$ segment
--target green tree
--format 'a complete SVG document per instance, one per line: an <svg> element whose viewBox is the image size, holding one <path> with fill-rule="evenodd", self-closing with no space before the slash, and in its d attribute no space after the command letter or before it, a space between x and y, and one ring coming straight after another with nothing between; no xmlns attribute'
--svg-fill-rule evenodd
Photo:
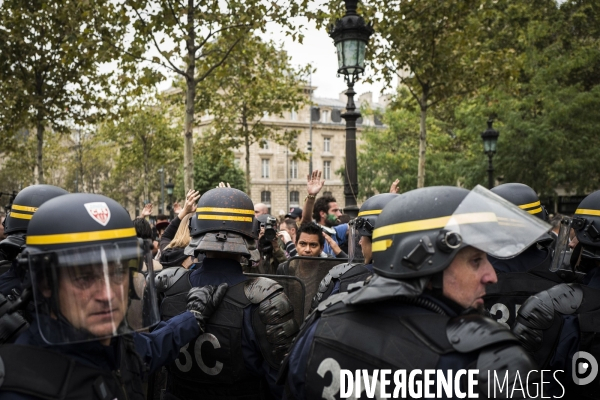
<svg viewBox="0 0 600 400"><path fill-rule="evenodd" d="M427 111L455 97L463 97L474 93L476 89L498 78L509 76L513 71L511 60L512 49L504 46L491 46L487 23L498 11L495 2L486 0L411 0L399 2L394 0L373 0L368 2L365 11L375 23L377 33L368 48L367 56L371 66L382 78L389 85L396 81L407 88L420 111L419 151L417 177L417 187L425 186L425 165L427 145Z"/></svg>
<svg viewBox="0 0 600 400"><path fill-rule="evenodd" d="M600 17L600 4L594 1L566 1L559 6L552 0L542 1L524 1L511 5L506 14L513 22L512 34L519 60L519 76L508 83L463 100L455 109L455 130L459 138L477 137L485 127L485 121L490 115L496 118L495 128L499 130L498 152L494 160L496 176L502 176L505 182L521 182L529 185L543 195L555 196L557 186L584 194L600 186L600 168L595 161L600 150L600 138L597 134L597 127L600 123L600 31L598 24ZM482 155L481 142L477 139L467 151L463 152L457 165L462 171L468 186L483 182L486 158Z"/></svg>
<svg viewBox="0 0 600 400"><path fill-rule="evenodd" d="M296 69L290 63L290 57L281 48L277 48L273 42L264 41L255 36L246 39L243 46L236 49L227 63L200 85L201 91L211 94L208 112L214 118L210 130L204 134L212 142L221 144L224 149L244 147L246 152L245 168L246 180L245 187L250 195L250 146L254 143L269 140L286 145L297 159L305 156L298 149L296 141L299 131L291 129L283 129L278 124L265 121L266 115L283 117L283 111L298 110L309 100L302 90L305 83L304 78L308 68Z"/></svg>
<svg viewBox="0 0 600 400"><path fill-rule="evenodd" d="M116 60L118 53L107 43L98 39L97 32L117 39L122 38L123 30L114 22L119 20L112 2L101 0L78 2L59 0L51 2L36 0L29 1L7 0L0 3L0 81L2 85L0 96L0 141L14 146L14 137L22 129L34 129L37 139L36 162L36 183L45 183L43 156L45 131L49 129L57 133L67 133L72 126L93 122L95 118L109 110L113 104L108 97L111 87L119 83L119 75L110 71L100 72L100 65Z"/></svg>
<svg viewBox="0 0 600 400"><path fill-rule="evenodd" d="M229 1L205 0L182 2L171 0L136 0L127 2L125 7L128 15L132 15L135 32L132 48L127 54L138 59L144 58L176 74L184 80L185 87L184 150L184 180L186 189L194 187L193 178L193 132L195 115L198 109L197 101L198 85L202 82L221 66L246 37L256 30L265 31L267 24L274 22L288 28L287 33L295 38L301 38L296 32L291 30L291 17L297 15L303 3L285 0L266 2L255 0L233 0ZM153 56L142 55L144 50L150 48L159 55ZM201 105L199 110L205 110Z"/></svg>
<svg viewBox="0 0 600 400"><path fill-rule="evenodd" d="M246 186L244 171L235 164L235 158L233 153L229 150L215 149L213 151L214 144L209 144L204 141L198 141L195 145L195 156L196 160L194 165L195 171L194 177L195 185L195 189L203 193L218 186L220 182L229 183L231 187L244 191L246 190Z"/></svg>
<svg viewBox="0 0 600 400"><path fill-rule="evenodd" d="M384 127L365 126L360 135L362 143L358 150L359 192L359 197L365 199L378 193L384 193L388 191L391 183L396 179L400 180L398 187L400 193L417 188L417 167L418 155L414 150L418 144L417 128L421 117L420 112L413 102L407 89L402 89L399 93L395 104L387 109L382 115L377 111L366 109L360 111L365 115L378 114L384 123ZM430 185L456 185L458 178L457 170L454 165L455 155L459 153L463 145L452 132L447 131L445 124L430 115L426 121L429 138L427 145L427 150L429 154L429 176L428 180Z"/></svg>
<svg viewBox="0 0 600 400"><path fill-rule="evenodd" d="M141 201L152 201L157 198L160 191L160 174L158 170L164 166L165 170L165 177L176 176L177 167L181 160L181 154L180 127L171 123L178 118L169 114L169 110L163 103L135 106L130 113L118 121L106 121L100 127L98 135L105 141L118 149L118 153L114 158L114 167L108 180L104 182L102 189L108 195L127 207L132 202L137 205Z"/></svg>

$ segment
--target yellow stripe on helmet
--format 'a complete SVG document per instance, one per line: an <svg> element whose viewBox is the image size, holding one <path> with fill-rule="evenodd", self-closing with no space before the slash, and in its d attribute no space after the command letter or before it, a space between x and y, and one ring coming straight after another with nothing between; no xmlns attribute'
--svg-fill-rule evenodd
<svg viewBox="0 0 600 400"><path fill-rule="evenodd" d="M217 215L213 215L199 214L197 219L212 220L237 221L242 222L252 222L254 218L250 217L236 216Z"/></svg>
<svg viewBox="0 0 600 400"><path fill-rule="evenodd" d="M31 220L33 214L25 214L13 212L11 211L9 215L9 216L13 218L22 219Z"/></svg>
<svg viewBox="0 0 600 400"><path fill-rule="evenodd" d="M443 228L448 225L459 225L492 222L498 222L496 214L492 212L478 212L476 213L467 213L428 219L404 222L381 227L374 230L373 235L373 239L385 236L397 234Z"/></svg>
<svg viewBox="0 0 600 400"><path fill-rule="evenodd" d="M532 210L525 210L529 213L532 214L536 214L540 212L542 212L542 207L537 208Z"/></svg>
<svg viewBox="0 0 600 400"><path fill-rule="evenodd" d="M600 210L586 209L577 209L575 212L575 214L580 214L589 215L600 216Z"/></svg>
<svg viewBox="0 0 600 400"><path fill-rule="evenodd" d="M201 207L196 209L196 212L209 212L228 213L239 214L254 215L254 210L239 209L233 208L229 208L207 207Z"/></svg>
<svg viewBox="0 0 600 400"><path fill-rule="evenodd" d="M363 211L358 213L358 217L369 215L378 215L383 211L381 210L370 210L366 211Z"/></svg>
<svg viewBox="0 0 600 400"><path fill-rule="evenodd" d="M111 230L98 231L74 233L59 234L45 235L27 236L26 241L26 245L45 245L64 244L111 240L117 239L132 238L136 238L136 232L134 228L115 229Z"/></svg>
<svg viewBox="0 0 600 400"><path fill-rule="evenodd" d="M386 239L388 240L382 240L373 242L372 245L372 250L373 252L384 251L388 249L391 245L392 244L392 240L390 239Z"/></svg>
<svg viewBox="0 0 600 400"><path fill-rule="evenodd" d="M535 202L530 203L526 204L517 206L522 209L525 209L535 207L539 207L541 205L540 201L537 201Z"/></svg>
<svg viewBox="0 0 600 400"><path fill-rule="evenodd" d="M14 203L11 207L11 211L12 209L16 210L29 212L33 213L37 211L39 209L35 207L23 206L15 204Z"/></svg>

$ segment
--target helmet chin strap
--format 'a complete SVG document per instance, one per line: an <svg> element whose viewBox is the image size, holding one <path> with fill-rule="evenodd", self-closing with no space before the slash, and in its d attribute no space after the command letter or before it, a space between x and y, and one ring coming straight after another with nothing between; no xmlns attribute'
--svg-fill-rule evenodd
<svg viewBox="0 0 600 400"><path fill-rule="evenodd" d="M443 271L439 271L432 275L430 280L431 284L432 290L435 294L442 295L443 293Z"/></svg>

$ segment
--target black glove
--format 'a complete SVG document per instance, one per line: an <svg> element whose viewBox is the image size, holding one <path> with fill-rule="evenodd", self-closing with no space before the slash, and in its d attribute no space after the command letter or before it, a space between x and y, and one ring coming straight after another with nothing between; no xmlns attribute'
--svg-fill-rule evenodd
<svg viewBox="0 0 600 400"><path fill-rule="evenodd" d="M202 332L204 332L207 321L210 319L214 312L221 302L227 291L228 287L228 283L222 283L216 288L210 285L203 287L194 287L188 292L187 301L187 309L194 314Z"/></svg>

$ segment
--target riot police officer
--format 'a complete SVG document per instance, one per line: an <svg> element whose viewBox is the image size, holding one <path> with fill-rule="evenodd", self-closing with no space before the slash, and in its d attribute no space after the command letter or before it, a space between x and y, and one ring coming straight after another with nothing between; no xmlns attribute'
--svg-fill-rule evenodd
<svg viewBox="0 0 600 400"><path fill-rule="evenodd" d="M584 198L575 212L572 223L576 236L572 244L577 243L571 257L571 266L587 274L581 283L560 284L529 298L519 309L513 331L527 350L531 352L542 368L565 371L559 375L568 394L588 399L598 398L598 371L591 368L581 373L579 355L584 352L598 360L600 356L600 328L597 324L600 306L600 191L596 191ZM594 364L589 360L582 360L590 365Z"/></svg>
<svg viewBox="0 0 600 400"><path fill-rule="evenodd" d="M161 316L164 320L175 316L185 309L180 296L191 287L228 283L229 287L225 298L206 327L205 333L181 349L179 359L168 367L167 395L173 399L258 399L273 396L280 399L283 388L275 383L280 364L298 330L293 308L282 287L276 281L262 277L250 278L242 273L241 257L250 258L250 251L256 248L256 235L253 229L254 219L254 207L251 200L245 193L233 188L217 188L207 192L200 198L190 231L193 237L191 243L196 243L196 253L203 253L205 257L201 265L192 271L173 268L162 271L156 278L161 298Z"/></svg>
<svg viewBox="0 0 600 400"><path fill-rule="evenodd" d="M350 284L363 281L373 273L372 254L371 248L372 242L372 234L378 217L385 205L398 196L396 193L383 193L371 197L364 202L360 208L357 218L350 225L349 241L350 246L359 243L364 259L364 263L352 263L352 259L349 259L347 263L339 265L331 269L325 278L321 281L318 292L314 297L312 303L312 309L316 308L321 301L323 301L333 294L347 291ZM351 250L352 256L357 252ZM361 238L357 242L357 236Z"/></svg>
<svg viewBox="0 0 600 400"><path fill-rule="evenodd" d="M27 230L26 249L19 262L29 266L31 291L34 295L35 317L29 329L18 338L16 344L3 346L0 350L3 370L0 382L0 399L145 399L142 383L146 374L175 359L181 347L202 333L205 323L227 288L197 288L186 294L188 310L168 323L163 323L152 333L139 334L132 330L131 320L147 321L146 328L157 323L159 318L152 278L143 289L145 279L140 275L144 258L151 259L151 242L138 239L130 217L124 208L112 199L99 195L79 193L66 195L45 202L34 214ZM141 297L144 291L151 296L145 298L144 316L132 315L135 310L129 307L130 301ZM153 278L153 270L148 268L149 277Z"/></svg>
<svg viewBox="0 0 600 400"><path fill-rule="evenodd" d="M21 292L21 283L25 274L25 270L19 269L16 263L13 263L17 256L25 246L25 238L29 222L36 211L43 203L55 197L69 193L66 190L52 185L32 185L20 191L15 198L11 208L4 222L5 233L9 236L0 242L0 271L5 272L0 278L0 293L5 296L11 293L14 288Z"/></svg>
<svg viewBox="0 0 600 400"><path fill-rule="evenodd" d="M496 281L495 271L487 260L486 252L502 258L513 256L534 242L548 227L542 222L520 212L515 206L498 203L488 191L478 186L472 192L456 187L428 187L407 192L390 201L379 215L372 238L374 276L361 289L332 296L321 304L304 325L285 362L286 389L294 399L340 398L340 372L361 370L371 380L376 370L384 368L407 373L429 369L450 373L460 369L479 368L479 397L487 394L487 371L506 374L510 393L517 372L524 376L535 366L507 329L474 311L482 308L486 286ZM526 396L525 392L510 395Z"/></svg>
<svg viewBox="0 0 600 400"><path fill-rule="evenodd" d="M487 257L498 274L498 283L488 288L485 299L485 305L492 317L502 324L510 328L514 322L518 308L531 296L543 290L548 289L557 284L574 280L575 276L572 271L562 270L554 272L550 271L553 258L553 251L549 246L553 243L553 239L548 233L544 233L537 241L517 256L509 259L501 259L491 256ZM520 183L507 183L494 187L491 191L530 214L542 220L547 221L547 213L534 190L528 186Z"/></svg>

